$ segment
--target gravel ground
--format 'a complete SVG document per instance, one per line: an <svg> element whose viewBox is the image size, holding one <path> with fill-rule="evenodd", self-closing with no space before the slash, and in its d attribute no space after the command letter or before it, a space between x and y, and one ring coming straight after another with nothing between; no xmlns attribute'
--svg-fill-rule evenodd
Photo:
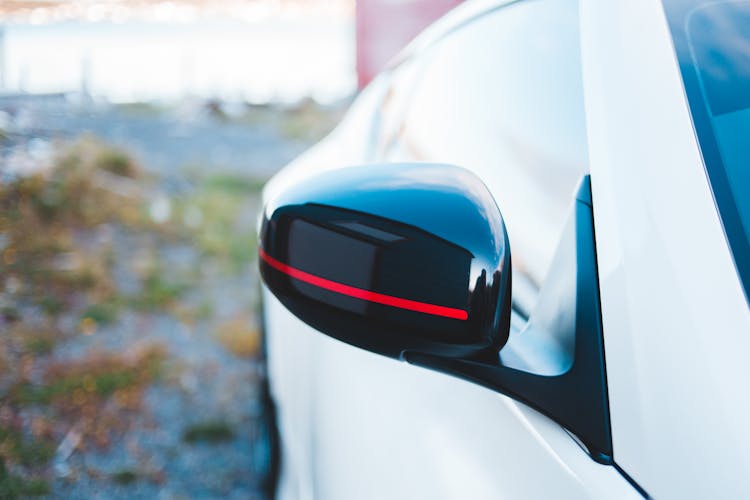
<svg viewBox="0 0 750 500"><path fill-rule="evenodd" d="M178 175L187 168L246 174L267 178L309 146L309 137L304 139L285 137L275 122L273 108L257 107L245 107L235 111L236 115L227 115L215 106L198 101L189 101L164 109L151 105L84 104L73 102L66 96L51 95L46 97L22 96L0 98L0 109L6 114L0 124L9 139L0 152L0 158L13 154L34 156L45 153L49 140L74 138L86 133L91 133L109 143L126 149L137 158L144 167L163 176Z"/></svg>
<svg viewBox="0 0 750 500"><path fill-rule="evenodd" d="M113 323L88 336L79 335L55 347L54 361L77 361L92 352L123 352L139 344L154 343L165 346L168 352L166 375L146 390L141 410L135 415L127 415L127 430L114 433L111 442L105 447L84 447L65 457L58 454L53 464L54 476L53 495L68 498L236 498L258 499L267 498L267 480L270 464L270 428L263 399L263 363L258 357L238 357L217 340L216 331L224 323L238 317L246 324L249 332L257 329L253 308L257 286L257 275L251 267L230 278L208 269L196 278L185 298L187 304L211 303L213 312L195 323L182 321L173 314L125 312ZM192 426L216 422L231 431L231 437L214 442L210 439L187 442L185 435ZM163 249L165 266L190 259L195 264L200 265L201 257L182 248ZM124 471L132 471L136 477L122 485L112 478ZM116 245L120 249L133 249L133 241ZM173 259L169 257L170 249L178 256Z"/></svg>
<svg viewBox="0 0 750 500"><path fill-rule="evenodd" d="M55 455L42 471L54 498L197 498L268 499L271 490L274 425L270 416L258 336L257 302L258 288L257 264L253 257L228 271L224 264L200 251L198 242L155 240L147 234L104 227L104 237L113 250L115 284L124 294L138 290L139 284L133 277L133 266L141 252L155 248L165 276L179 280L185 287L176 305L167 309L138 310L125 307L114 321L100 324L94 333L71 335L56 344L41 366L75 364L93 353L127 353L144 345L160 345L167 351L162 375L142 392L136 408L114 410L116 426L109 430L105 444L91 445L81 437L87 433L74 421L57 422ZM177 195L190 188L187 172L236 173L257 179L267 177L309 145L309 141L284 137L276 123L220 120L202 110L138 111L112 106L91 106L84 108L55 96L43 99L0 100L6 130L4 147L0 151L0 174L25 172L46 158L52 145L89 133L132 152L146 171L156 174L159 189ZM253 225L259 208L258 191L253 192L239 205L236 221L244 230ZM38 417L50 416L49 410L34 407L21 410L25 429ZM65 317L64 311L59 322L74 329L78 316ZM107 413L109 401L99 410ZM103 235L94 235L95 246ZM264 109L262 117L274 116Z"/></svg>

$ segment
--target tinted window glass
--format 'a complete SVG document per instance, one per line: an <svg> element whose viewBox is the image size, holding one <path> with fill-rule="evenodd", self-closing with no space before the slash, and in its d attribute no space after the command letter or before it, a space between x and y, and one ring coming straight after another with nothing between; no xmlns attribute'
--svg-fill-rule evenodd
<svg viewBox="0 0 750 500"><path fill-rule="evenodd" d="M425 161L452 163L475 171L492 191L503 214L509 232L514 268L514 300L527 310L552 258L576 185L587 169L587 155L576 3L563 0L550 0L518 3L499 9L450 34L416 59L427 61L399 128L387 144L384 156L389 161Z"/></svg>
<svg viewBox="0 0 750 500"><path fill-rule="evenodd" d="M720 115L750 107L750 2L710 4L696 9L689 14L687 23L689 40L695 62L698 68L704 91L713 115Z"/></svg>
<svg viewBox="0 0 750 500"><path fill-rule="evenodd" d="M750 1L665 0L665 8L673 37L694 124L700 144L705 165L738 271L745 289L746 296L750 296L750 139Z"/></svg>

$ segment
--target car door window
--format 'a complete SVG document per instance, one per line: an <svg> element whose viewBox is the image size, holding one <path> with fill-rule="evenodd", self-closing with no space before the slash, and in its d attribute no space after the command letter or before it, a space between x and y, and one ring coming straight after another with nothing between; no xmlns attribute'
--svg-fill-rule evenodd
<svg viewBox="0 0 750 500"><path fill-rule="evenodd" d="M390 86L381 103L377 115L378 143L377 150L381 155L383 151L388 150L395 140L403 123L405 111L409 108L409 104L414 98L414 94L418 88L418 83L427 65L430 54L426 53L422 57L408 59L400 65L390 76Z"/></svg>
<svg viewBox="0 0 750 500"><path fill-rule="evenodd" d="M510 238L514 270L514 301L519 308L528 312L552 259L577 183L588 168L576 1L566 0L541 0L515 3L492 12L447 35L414 58L425 61L419 80L409 95L408 106L394 134L382 142L381 161L422 161L452 163L473 170L490 188L503 214Z"/></svg>

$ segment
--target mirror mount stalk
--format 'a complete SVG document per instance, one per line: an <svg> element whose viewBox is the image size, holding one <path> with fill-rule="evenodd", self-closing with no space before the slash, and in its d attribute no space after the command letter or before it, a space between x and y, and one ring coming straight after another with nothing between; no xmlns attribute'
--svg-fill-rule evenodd
<svg viewBox="0 0 750 500"><path fill-rule="evenodd" d="M488 387L526 404L559 423L576 437L595 461L604 464L612 464L612 448L603 342L598 278L590 188L588 175L583 181L573 208L573 213L566 231L573 231L575 269L573 286L566 287L575 291L572 301L574 309L574 325L573 362L564 373L553 375L542 375L505 365L500 360L496 362L446 358L415 352L407 352L404 357L408 362L457 376ZM529 321L534 321L535 310ZM570 251L564 248L557 251Z"/></svg>

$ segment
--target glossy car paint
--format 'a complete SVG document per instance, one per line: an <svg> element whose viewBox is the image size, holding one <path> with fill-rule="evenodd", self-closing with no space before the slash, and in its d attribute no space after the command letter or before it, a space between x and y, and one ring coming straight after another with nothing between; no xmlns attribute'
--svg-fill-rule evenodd
<svg viewBox="0 0 750 500"><path fill-rule="evenodd" d="M750 397L745 385L750 378L750 314L713 199L691 121L661 2L650 0L615 3L586 0L581 5L584 76L604 326L614 450L617 462L655 498L746 498L750 492L747 417L750 412Z"/></svg>
<svg viewBox="0 0 750 500"><path fill-rule="evenodd" d="M662 7L657 0L616 3L581 0L583 75L614 454L615 462L649 494L657 498L745 498L750 490L747 420L750 405L746 383L750 378L750 366L745 359L750 349L750 316L701 161ZM641 498L640 494L615 468L595 463L566 431L549 419L518 402L474 384L363 351L321 335L294 317L265 289L264 302L272 392L278 407L283 459L279 499L482 498ZM337 131L286 169L267 189L269 194L288 177L301 180L315 172L371 161L375 108L387 89L386 77L382 77L366 90ZM468 2L415 43L415 48L499 2ZM483 171L482 180L491 188L504 182L500 175Z"/></svg>
<svg viewBox="0 0 750 500"><path fill-rule="evenodd" d="M547 498L554 492L555 498L642 498L613 467L597 464L559 425L527 407L481 386L354 348L319 334L291 315L269 292L265 294L268 328L280 333L269 336L270 374L278 410L284 457L279 498L373 499L388 498L448 499Z"/></svg>

